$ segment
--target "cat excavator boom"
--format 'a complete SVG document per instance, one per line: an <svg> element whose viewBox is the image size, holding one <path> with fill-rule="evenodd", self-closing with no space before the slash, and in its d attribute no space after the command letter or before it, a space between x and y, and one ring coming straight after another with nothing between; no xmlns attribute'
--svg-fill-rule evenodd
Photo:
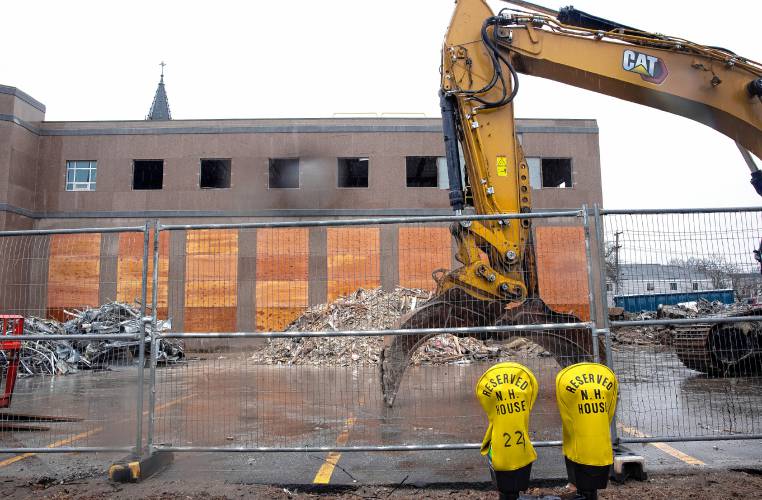
<svg viewBox="0 0 762 500"><path fill-rule="evenodd" d="M569 7L556 11L521 1L508 2L531 10L507 8L495 15L484 0L458 0L442 48L440 97L449 181L449 199L454 212L460 215L469 201L477 214L528 214L532 209L528 167L516 134L513 103L519 90L519 74L538 76L680 115L710 126L736 142L752 172L752 184L762 196L762 176L749 152L762 158L762 65L722 48L705 46L675 37L651 33L593 16ZM401 328L442 328L524 324L581 323L577 316L553 311L539 297L530 218L455 222L450 228L457 245L456 258L463 266L438 276L436 295L402 321ZM392 406L411 354L428 336L389 337L382 353L381 380L386 403ZM562 366L580 361L594 352L589 329L523 332L551 352Z"/></svg>

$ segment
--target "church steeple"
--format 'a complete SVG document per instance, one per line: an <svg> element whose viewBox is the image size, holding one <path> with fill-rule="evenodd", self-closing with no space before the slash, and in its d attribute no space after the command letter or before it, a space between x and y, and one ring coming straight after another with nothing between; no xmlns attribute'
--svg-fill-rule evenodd
<svg viewBox="0 0 762 500"><path fill-rule="evenodd" d="M160 63L161 69L161 74L160 81L157 88L154 99L147 117L145 118L148 120L171 120L171 115L163 78L164 78L164 66L167 66L163 61Z"/></svg>

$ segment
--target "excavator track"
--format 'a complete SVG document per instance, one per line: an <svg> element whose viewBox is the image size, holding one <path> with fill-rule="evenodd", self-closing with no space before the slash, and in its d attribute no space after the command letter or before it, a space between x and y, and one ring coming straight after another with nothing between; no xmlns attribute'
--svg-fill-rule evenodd
<svg viewBox="0 0 762 500"><path fill-rule="evenodd" d="M423 306L404 317L400 323L399 329L436 328L453 328L475 326L560 323L577 323L582 321L576 316L555 312L537 297L518 304L499 301L484 301L475 299L460 287L454 287L435 297ZM592 337L589 328L576 329L529 331L521 332L509 331L467 335L483 339L491 338L502 340L508 340L514 337L525 337L540 345L552 354L562 367L593 358ZM380 371L381 383L385 403L391 407L398 393L404 373L415 350L433 335L387 336L381 355ZM601 359L605 361L605 350L601 339L599 352Z"/></svg>
<svg viewBox="0 0 762 500"><path fill-rule="evenodd" d="M713 325L709 324L693 324L695 325L678 326L674 327L672 339L672 343L678 357L683 364L690 369L705 373L714 373L718 367L713 360L709 346L709 338Z"/></svg>
<svg viewBox="0 0 762 500"><path fill-rule="evenodd" d="M680 361L688 368L714 376L728 376L757 374L762 373L762 323L755 321L743 321L732 323L683 325L674 326L672 340L673 346ZM755 308L741 314L741 316L762 316L762 308Z"/></svg>

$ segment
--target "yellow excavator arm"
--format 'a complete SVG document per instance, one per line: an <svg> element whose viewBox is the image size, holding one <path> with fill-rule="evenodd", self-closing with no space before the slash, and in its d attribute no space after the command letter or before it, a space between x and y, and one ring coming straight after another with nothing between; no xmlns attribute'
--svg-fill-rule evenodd
<svg viewBox="0 0 762 500"><path fill-rule="evenodd" d="M440 94L451 206L460 214L469 200L479 215L531 213L531 190L528 167L516 135L512 102L519 89L519 73L539 76L681 115L708 125L736 141L752 173L752 184L762 196L762 176L748 151L762 158L762 65L723 49L703 46L685 40L641 31L569 8L556 12L519 0L508 2L532 8L533 12L505 9L495 16L484 0L458 0L442 49ZM400 328L441 328L560 323L579 324L581 318L551 310L539 297L530 218L456 222L450 227L457 244L456 259L464 265L438 277L436 296L402 321ZM561 365L584 361L595 351L589 329L572 327L563 330L527 331L523 333L552 353ZM392 406L411 355L427 337L408 335L389 338L381 358L381 381L386 403Z"/></svg>
<svg viewBox="0 0 762 500"><path fill-rule="evenodd" d="M644 32L569 8L556 12L540 7L545 13L505 9L495 16L484 0L458 0L442 49L441 101L450 178L450 202L456 211L463 210L466 185L477 214L529 212L531 207L528 169L515 133L512 101L518 90L518 73L542 77L678 114L706 124L733 139L742 148L762 158L762 65L723 49L703 46L681 39ZM533 295L536 279L530 256L525 254L529 239L529 220L516 223L505 221L478 223L453 231L458 243L458 260L465 265L444 279L442 287L461 286L475 297L519 301ZM762 175L746 155L755 188L762 194ZM458 143L465 159L465 180L460 174Z"/></svg>

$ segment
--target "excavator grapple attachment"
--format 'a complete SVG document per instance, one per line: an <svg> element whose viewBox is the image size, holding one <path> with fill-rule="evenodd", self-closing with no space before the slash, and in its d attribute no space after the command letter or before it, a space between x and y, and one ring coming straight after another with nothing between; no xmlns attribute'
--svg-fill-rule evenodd
<svg viewBox="0 0 762 500"><path fill-rule="evenodd" d="M563 323L578 323L583 322L574 315L555 312L539 298L530 299L519 304L509 302L477 300L460 287L454 287L437 295L421 307L401 319L400 329L440 328L446 329L463 327ZM593 344L591 331L587 328L571 328L560 330L508 331L468 334L473 337L484 339L508 340L514 337L525 337L540 345L553 355L561 367L587 360L592 360ZM398 393L404 373L415 350L434 334L424 335L394 336L387 337L381 356L380 368L381 384L385 403L391 407ZM599 350L601 359L605 361L605 350L601 341Z"/></svg>

